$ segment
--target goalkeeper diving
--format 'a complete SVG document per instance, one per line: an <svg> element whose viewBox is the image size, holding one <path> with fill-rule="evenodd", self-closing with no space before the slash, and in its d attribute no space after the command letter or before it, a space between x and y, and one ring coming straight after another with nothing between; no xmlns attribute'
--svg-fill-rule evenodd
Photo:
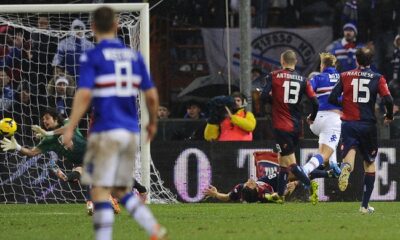
<svg viewBox="0 0 400 240"><path fill-rule="evenodd" d="M87 143L86 139L81 133L78 128L76 128L71 142L66 146L63 145L63 134L65 126L68 122L68 119L64 119L55 109L48 109L43 112L42 118L41 116L44 129L37 125L32 125L32 131L36 133L36 137L40 138L41 140L38 145L32 148L22 147L13 136L11 139L5 138L0 141L1 145L0 146L4 151L15 150L19 151L23 155L30 157L36 156L40 154L52 151L56 153L59 158L63 157L68 161L72 163L73 167L71 172L65 175L57 166L53 166L53 170L57 176L64 181L73 182L79 181L82 171L82 165ZM87 211L90 216L93 212L93 205L88 195L87 197ZM117 201L110 196L110 200L112 203L115 213L119 213L120 209ZM135 186L138 190L140 194L145 194L145 188L135 181Z"/></svg>

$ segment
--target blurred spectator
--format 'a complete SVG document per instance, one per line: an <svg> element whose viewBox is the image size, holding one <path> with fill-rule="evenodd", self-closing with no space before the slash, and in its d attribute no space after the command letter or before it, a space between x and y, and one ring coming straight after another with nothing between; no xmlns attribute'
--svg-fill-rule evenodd
<svg viewBox="0 0 400 240"><path fill-rule="evenodd" d="M204 138L208 141L253 141L253 132L256 126L256 120L254 116L251 112L245 110L247 103L246 97L241 92L234 92L231 96L232 101L228 98L222 98L218 97L211 100L210 103L210 117L204 131Z"/></svg>
<svg viewBox="0 0 400 240"><path fill-rule="evenodd" d="M158 109L158 119L168 119L170 114L170 112L166 104L160 104L159 108Z"/></svg>
<svg viewBox="0 0 400 240"><path fill-rule="evenodd" d="M31 48L30 44L29 39L26 39L26 35L22 29L9 28L7 32L9 49L8 53L5 57L4 62L4 66L7 67L7 71L10 71L10 77L12 81L20 82L22 79L26 79L29 71L29 63L32 57L30 50Z"/></svg>
<svg viewBox="0 0 400 240"><path fill-rule="evenodd" d="M393 71L392 80L400 80L399 78L400 76L400 55L400 35L397 35L395 38L393 43L394 47L393 55L391 60L392 66Z"/></svg>
<svg viewBox="0 0 400 240"><path fill-rule="evenodd" d="M50 20L48 15L39 15L37 21L37 28L41 31L33 32L31 34L32 49L31 51L32 55L30 72L31 70L30 82L33 84L37 84L39 81L43 83L43 85L49 81L53 75L52 68L50 60L54 58L54 54L56 53L58 40L56 37L50 35L47 31L51 31L50 24ZM44 93L44 85L39 92Z"/></svg>
<svg viewBox="0 0 400 240"><path fill-rule="evenodd" d="M31 132L31 125L39 123L39 112L35 108L30 107L36 104L35 101L36 97L32 97L31 90L31 84L27 81L22 81L16 91L14 99L11 110L7 114L7 116L13 118L18 124L18 132L27 138L32 135ZM33 138L30 138L30 141L33 141Z"/></svg>
<svg viewBox="0 0 400 240"><path fill-rule="evenodd" d="M49 106L57 110L58 113L67 118L70 114L74 94L76 85L74 80L69 76L63 75L59 75L52 79L49 83L47 88L48 96L48 106Z"/></svg>
<svg viewBox="0 0 400 240"><path fill-rule="evenodd" d="M251 88L252 104L252 108L253 112L256 116L260 117L265 115L265 110L260 100L261 91L265 85L266 84L264 75L263 74L261 70L261 69L256 67L251 70L252 84Z"/></svg>
<svg viewBox="0 0 400 240"><path fill-rule="evenodd" d="M201 109L201 104L196 101L190 101L186 103L186 113L183 120L174 122L174 128L172 132L172 140L204 140L203 133L205 125L205 116Z"/></svg>
<svg viewBox="0 0 400 240"><path fill-rule="evenodd" d="M256 67L251 70L251 80L252 78L251 86L252 92L253 90L262 89L264 87L265 83L265 79L262 75L262 70L260 68Z"/></svg>
<svg viewBox="0 0 400 240"><path fill-rule="evenodd" d="M393 46L392 42L396 35L399 29L400 25L400 1L396 0L382 0L378 1L373 1L372 9L371 13L373 18L371 29L371 39L373 42L375 47L374 50L374 63L379 73L383 74L385 76L390 80L391 69L391 65L387 63L389 62L392 56L393 50Z"/></svg>
<svg viewBox="0 0 400 240"><path fill-rule="evenodd" d="M198 120L201 119L205 118L205 114L202 111L200 103L199 103L195 101L189 101L186 105L186 113L184 117L186 119Z"/></svg>
<svg viewBox="0 0 400 240"><path fill-rule="evenodd" d="M9 77L5 71L4 68L0 70L0 110L3 114L3 112L9 110L12 105L15 93L15 92L12 88L11 81Z"/></svg>
<svg viewBox="0 0 400 240"><path fill-rule="evenodd" d="M52 65L55 67L54 71L54 75L67 74L77 78L79 71L79 58L82 53L94 47L94 44L85 38L85 33L86 27L82 21L78 19L76 19L72 22L71 27L72 35L71 35L60 41L57 48L57 52L53 59Z"/></svg>
<svg viewBox="0 0 400 240"><path fill-rule="evenodd" d="M337 68L339 72L343 72L351 70L356 68L356 60L355 55L356 49L362 47L363 45L356 42L357 30L356 26L351 23L346 23L343 27L343 38L335 41L328 46L326 50L336 56L338 62L338 66Z"/></svg>

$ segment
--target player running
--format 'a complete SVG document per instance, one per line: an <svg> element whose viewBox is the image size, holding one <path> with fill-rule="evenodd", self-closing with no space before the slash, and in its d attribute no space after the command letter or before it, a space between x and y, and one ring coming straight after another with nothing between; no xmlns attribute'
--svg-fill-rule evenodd
<svg viewBox="0 0 400 240"><path fill-rule="evenodd" d="M308 118L310 122L313 122L317 114L318 108L318 101L315 94L306 78L297 73L295 69L297 61L297 57L295 52L291 50L287 50L281 54L280 62L282 66L281 70L271 72L266 78L266 85L263 90L262 99L268 99L272 91L272 120L274 131L274 135L277 142L277 146L280 150L279 161L280 168L277 191L279 196L283 199L289 172L291 172L303 183L306 188L310 188L310 181L308 177L297 164L294 152L298 144L299 137L301 130L301 115L300 104L303 94L306 94L311 101L312 105L313 111Z"/></svg>
<svg viewBox="0 0 400 240"><path fill-rule="evenodd" d="M345 191L348 185L348 180L354 167L356 148L358 148L364 160L364 172L365 170L362 203L360 209L360 213L374 213L374 208L368 205L374 187L375 177L375 166L374 162L378 152L376 120L375 113L375 104L378 93L386 107L386 114L384 120L384 124L389 124L393 119L393 100L390 94L385 78L381 74L371 71L370 66L372 61L373 53L371 49L364 47L356 50L356 56L357 68L353 70L342 73L329 98L329 103L339 106L343 106L342 125L341 131L342 133L343 149L342 153L344 158L341 168L342 171L338 182L340 191ZM339 99L343 92L343 99L340 103Z"/></svg>
<svg viewBox="0 0 400 240"><path fill-rule="evenodd" d="M53 166L53 170L57 176L64 181L75 182L79 181L82 171L83 158L87 145L86 140L77 127L74 131L74 134L72 140L71 148L65 148L62 142L62 134L68 121L69 120L65 119L54 109L49 108L43 112L42 118L42 123L45 129L43 129L36 125L32 126L32 129L41 140L37 146L32 148L22 147L13 136L11 139L4 138L1 142L1 147L4 151L15 150L19 151L23 155L30 157L36 156L40 154L52 151L56 153L59 158L63 157L73 164L73 168L71 172L65 175L58 167ZM117 201L110 196L110 201L112 202L115 213L119 213L121 211ZM87 211L90 216L93 212L93 205L88 195L87 197Z"/></svg>
<svg viewBox="0 0 400 240"><path fill-rule="evenodd" d="M149 115L149 122L146 128L149 140L153 139L157 129L158 93L149 75L147 67L141 54L125 46L116 36L118 24L114 11L110 7L104 6L95 10L92 14L92 29L98 43L96 47L80 56L80 73L78 89L75 95L70 118L70 122L66 127L63 140L66 147L70 146L70 141L73 137L73 130L91 104L94 108L94 120L90 130L90 135L88 139L88 145L84 160L84 169L81 181L92 186L91 195L94 202L95 209L93 217L93 223L96 240L107 240L112 239L112 232L114 221L112 206L107 200L111 192L120 199L122 203L130 214L146 231L151 239L166 239L166 229L158 224L151 212L138 196L133 194L130 190L133 184L132 177L132 170L134 166L135 157L138 151L139 128L136 104L139 90L143 92Z"/></svg>
<svg viewBox="0 0 400 240"><path fill-rule="evenodd" d="M339 177L341 171L337 164L337 159L336 150L339 142L341 130L341 122L340 118L341 112L341 107L333 105L328 102L328 98L334 86L341 76L335 68L336 62L336 57L329 53L320 53L321 64L320 65L321 73L313 77L310 81L312 87L317 96L319 104L319 110L314 122L310 126L311 131L316 135L319 136L319 153L313 156L303 167L304 173L309 174L320 165L328 163L333 172L336 177Z"/></svg>

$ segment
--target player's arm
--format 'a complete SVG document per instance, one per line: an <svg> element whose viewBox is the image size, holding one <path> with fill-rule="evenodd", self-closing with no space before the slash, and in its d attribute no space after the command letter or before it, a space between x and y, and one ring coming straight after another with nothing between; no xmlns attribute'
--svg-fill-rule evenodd
<svg viewBox="0 0 400 240"><path fill-rule="evenodd" d="M17 141L14 137L10 137L12 138L10 139L5 138L0 141L1 145L0 146L3 150L3 151L16 150L20 152L21 154L26 156L31 157L35 156L43 152L38 148L37 147L31 148L22 147Z"/></svg>
<svg viewBox="0 0 400 240"><path fill-rule="evenodd" d="M47 131L41 128L40 126L36 125L32 125L32 132L33 130L36 134L36 137L40 137L41 138L47 136L59 135L63 134L66 128L67 127L63 126L57 129L51 131Z"/></svg>
<svg viewBox="0 0 400 240"><path fill-rule="evenodd" d="M230 197L229 193L222 193L218 192L217 188L211 185L210 184L209 188L206 188L203 193L208 197L210 197L218 199L218 200L226 202L231 200Z"/></svg>
<svg viewBox="0 0 400 240"><path fill-rule="evenodd" d="M154 86L144 92L145 94L146 105L149 113L149 123L147 127L148 139L148 140L152 140L154 137L157 131L157 123L158 119L157 117L157 113L159 106L159 99L158 95L157 90Z"/></svg>
<svg viewBox="0 0 400 240"><path fill-rule="evenodd" d="M378 91L380 96L381 96L383 104L385 105L386 109L385 119L385 123L388 124L393 120L393 99L391 95L385 79L382 75L381 78L379 80Z"/></svg>
<svg viewBox="0 0 400 240"><path fill-rule="evenodd" d="M66 147L70 147L72 142L73 132L75 128L78 124L81 118L86 112L91 102L92 94L91 90L95 84L95 71L96 65L95 61L99 58L93 56L89 57L87 52L80 56L80 73L79 84L77 92L76 92L73 100L71 116L67 125L66 124L63 133L63 142Z"/></svg>
<svg viewBox="0 0 400 240"><path fill-rule="evenodd" d="M265 104L268 100L270 97L270 93L272 89L272 77L271 73L265 77L266 83L263 89L262 88L261 97L261 101Z"/></svg>
<svg viewBox="0 0 400 240"><path fill-rule="evenodd" d="M66 126L65 129L59 131L63 131L63 133L69 129L75 129L75 128L78 124L80 120L84 115L89 107L91 102L92 94L91 89L87 88L79 88L75 95L72 106L72 110L69 122Z"/></svg>
<svg viewBox="0 0 400 240"><path fill-rule="evenodd" d="M341 107L342 105L341 97L343 92L343 85L341 79L339 79L339 80L334 87L331 93L328 98L328 102L331 104Z"/></svg>
<svg viewBox="0 0 400 240"><path fill-rule="evenodd" d="M306 87L305 92L309 99L312 106L312 111L308 117L307 119L311 124L315 119L318 111L319 105L318 100L314 91L309 81L306 82Z"/></svg>

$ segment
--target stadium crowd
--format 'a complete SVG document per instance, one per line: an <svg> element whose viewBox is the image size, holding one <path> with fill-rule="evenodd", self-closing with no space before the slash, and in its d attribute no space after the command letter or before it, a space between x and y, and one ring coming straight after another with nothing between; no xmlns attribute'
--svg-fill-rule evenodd
<svg viewBox="0 0 400 240"><path fill-rule="evenodd" d="M0 68L1 88L0 109L2 117L13 117L21 126L19 133L25 136L31 136L29 126L38 122L40 113L50 106L56 108L64 117L68 117L76 84L77 70L77 62L82 52L93 47L92 39L87 39L83 33L89 24L82 19L71 19L69 29L73 34L60 38L44 33L52 30L52 21L45 15L37 15L35 26L43 32L32 32L4 25L0 27ZM355 50L363 45L374 49L375 53L373 68L384 75L387 80L394 99L394 114L399 114L400 96L400 38L398 34L400 26L400 3L394 0L380 1L364 1L350 0L334 1L312 0L293 1L251 0L252 26L256 28L279 27L299 28L306 26L331 26L335 40L325 49L337 57L339 63L338 68L339 72L355 68ZM171 26L200 27L212 28L225 27L225 1L206 0L208 1L193 0L189 1L175 0L168 3L169 8L163 3L151 12L156 15L166 16ZM204 140L204 129L210 129L206 122L211 116L210 103L191 101L183 104L185 109L181 112L171 99L162 99L165 103L160 112L162 121L167 121L171 118L180 118L184 121L165 131L161 139L188 140ZM253 139L263 139L271 137L270 129L264 125L270 125L270 109L258 101L257 94L252 94L253 102L253 111L256 121L251 129ZM269 72L259 66L253 66L252 89L260 89L265 83L264 78ZM229 17L232 28L238 26L238 0L229 0ZM104 1L82 0L75 3L107 2L128 2L126 1ZM391 137L399 137L400 133L394 130L399 129L396 122L392 124L394 131ZM57 1L42 0L29 2L33 3L48 3ZM18 4L19 1L2 1L2 4ZM194 43L203 42L196 39L181 39ZM377 104L377 111L382 110L382 105ZM196 53L184 53L190 55L199 55L198 49ZM159 1L147 1L153 5Z"/></svg>

